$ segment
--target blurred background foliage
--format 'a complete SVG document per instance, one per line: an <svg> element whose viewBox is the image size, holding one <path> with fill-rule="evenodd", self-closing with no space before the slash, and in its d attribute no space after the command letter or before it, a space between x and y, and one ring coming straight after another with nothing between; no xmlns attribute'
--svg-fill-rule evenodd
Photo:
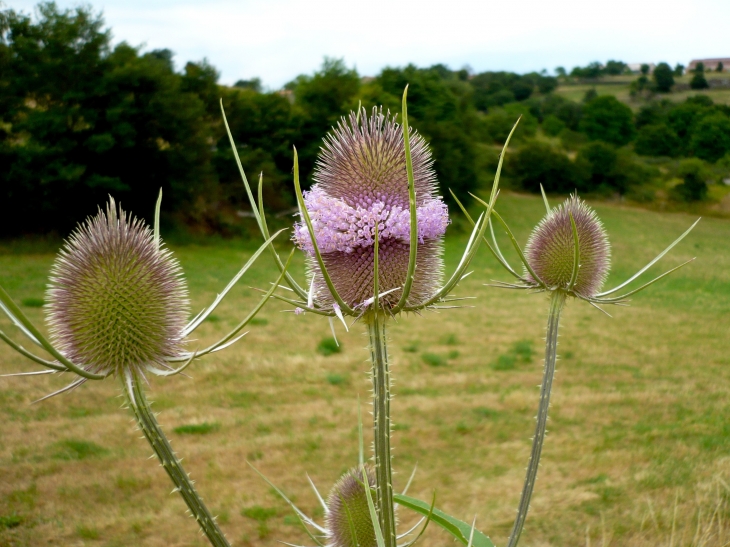
<svg viewBox="0 0 730 547"><path fill-rule="evenodd" d="M190 227L199 232L241 236L241 218L246 217L247 201L223 126L218 102L222 100L244 165L251 179L263 173L267 207L285 216L294 206L291 178L293 145L298 149L305 186L310 183L323 136L345 114L360 103L368 109L378 105L399 113L401 92L408 83L411 123L431 144L443 195L450 200L449 188L462 198L489 185L496 167L499 149L517 119L521 119L505 174L505 186L518 190L563 193L576 189L584 194L625 197L644 204L656 201L699 202L708 199L708 185L730 178L730 107L699 94L680 101L665 98L683 71L660 62L650 81L648 65L631 85L632 97L641 102L630 104L589 87L580 101L559 93L559 85L594 83L626 73L627 67L620 60L574 68L570 73L559 67L556 78L543 73L474 72L450 69L444 65L387 67L374 77L362 77L341 60L326 58L317 73L299 76L279 90L263 90L259 79L237 81L233 86L219 85L217 69L206 60L187 63L176 72L173 52L165 49L146 52L123 42L113 47L102 17L87 6L65 11L50 3L42 3L34 17L9 9L0 12L0 237L33 233L66 235L78 220L90 214L111 194L140 216L150 217L159 187L165 192L166 223ZM705 72L695 69L692 82Z"/></svg>

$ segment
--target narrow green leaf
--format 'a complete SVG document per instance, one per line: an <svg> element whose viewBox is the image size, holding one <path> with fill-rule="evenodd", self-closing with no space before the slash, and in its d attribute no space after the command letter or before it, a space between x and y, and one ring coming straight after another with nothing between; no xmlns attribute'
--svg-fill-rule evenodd
<svg viewBox="0 0 730 547"><path fill-rule="evenodd" d="M546 194L542 185L543 184L540 184L540 188L542 196L546 209L547 214L549 214L551 210L548 201Z"/></svg>
<svg viewBox="0 0 730 547"><path fill-rule="evenodd" d="M492 213L502 225L518 255L521 261L534 280L546 289L546 285L534 271L527 260L515 237L506 223L495 209Z"/></svg>
<svg viewBox="0 0 730 547"><path fill-rule="evenodd" d="M160 188L159 196L158 197L155 208L154 223L153 234L154 232L154 240L155 244L159 249L160 241L160 214L162 198L162 188Z"/></svg>
<svg viewBox="0 0 730 547"><path fill-rule="evenodd" d="M701 219L698 219L680 236L662 252L634 275L625 282L610 290L594 295L597 297L603 297L618 291L632 282L657 262L692 231L693 228L698 224Z"/></svg>
<svg viewBox="0 0 730 547"><path fill-rule="evenodd" d="M369 487L369 482L366 469L363 465L361 468L363 480L363 486L366 494L371 520L373 524L378 547L385 547L385 543L378 517L372 497L371 490Z"/></svg>
<svg viewBox="0 0 730 547"><path fill-rule="evenodd" d="M98 380L106 378L110 373L106 374L97 374L89 372L84 369L79 367L59 353L35 327L1 286L0 288L0 301L4 304L3 309L13 322L17 324L21 324L30 335L29 337L35 340L51 355L67 368L82 377L88 379Z"/></svg>
<svg viewBox="0 0 730 547"><path fill-rule="evenodd" d="M329 275L319 250L310 216L306 208L299 178L299 173L298 156L296 148L294 146L294 179L295 191L301 215L306 225L310 235L316 260L320 268L320 271L333 298L339 306L342 311L353 316L354 312L342 299L336 289Z"/></svg>
<svg viewBox="0 0 730 547"><path fill-rule="evenodd" d="M240 174L253 212L260 230L265 240L269 238L269 233L265 218L263 215L263 204L260 198L258 208L254 199L253 194L241 162L239 154L228 123L223 106L223 102L221 98L220 105L224 124L234 156ZM286 276L287 283L291 289L295 291L300 298L306 298L306 293L298 284L288 272ZM278 269L282 271L283 265L280 257L273 246L269 248L276 262ZM260 178L260 184L262 184L262 178Z"/></svg>
<svg viewBox="0 0 730 547"><path fill-rule="evenodd" d="M398 494L394 494L394 498L395 502L420 514L426 516L431 515L431 520L436 524L444 529L465 546L469 543L469 536L472 530L472 526L467 523L448 515L442 511L433 508L427 503L417 499ZM472 543L473 547L494 547L493 543L488 536L475 529Z"/></svg>
<svg viewBox="0 0 730 547"><path fill-rule="evenodd" d="M410 222L409 259L407 273L401 297L391 313L396 314L406 306L408 297L410 293L416 268L418 236L417 209L415 187L410 141L410 129L408 121L407 106L407 99L408 85L406 85L402 99L402 122L403 128L407 178L408 182Z"/></svg>
<svg viewBox="0 0 730 547"><path fill-rule="evenodd" d="M295 513L305 531L308 535L318 546L323 547L323 545L318 538L313 535L307 526L308 524L316 528L321 532L325 531L315 523L292 502L285 494L264 475L249 462L247 462L250 467L290 506Z"/></svg>

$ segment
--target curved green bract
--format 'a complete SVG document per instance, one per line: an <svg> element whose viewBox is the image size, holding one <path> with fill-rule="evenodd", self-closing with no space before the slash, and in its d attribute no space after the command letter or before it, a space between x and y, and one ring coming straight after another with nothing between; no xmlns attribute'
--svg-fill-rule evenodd
<svg viewBox="0 0 730 547"><path fill-rule="evenodd" d="M452 535L456 539L464 545L468 545L470 536L472 532L472 525L448 515L442 511L434 508L428 503L422 501L411 497L399 494L394 494L394 498L395 502L404 507L406 507L426 517L430 516L430 520ZM471 543L473 547L495 547L490 538L478 530L474 529Z"/></svg>

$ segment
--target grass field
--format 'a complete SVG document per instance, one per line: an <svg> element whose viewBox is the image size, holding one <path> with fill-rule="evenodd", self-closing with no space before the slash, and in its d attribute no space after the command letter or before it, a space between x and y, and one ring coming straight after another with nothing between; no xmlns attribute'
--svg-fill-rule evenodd
<svg viewBox="0 0 730 547"><path fill-rule="evenodd" d="M635 298L631 307L611 309L612 319L581 302L570 302L564 314L549 431L536 490L522 545L535 547L606 546L722 546L730 539L730 220L708 218L662 262L664 270L696 255L698 260ZM190 378L151 379L149 392L160 421L234 545L274 546L280 540L309 545L286 506L245 463L250 461L310 514L323 515L305 477L307 473L324 492L357 458L357 401L369 401L365 340L357 323L348 333L338 327L341 353L327 352L330 329L324 318L283 313L285 307L275 302L263 309L251 331L238 345L192 365ZM409 494L428 500L435 489L438 507L466 521L478 516L477 525L499 545L505 544L519 496L529 450L541 374L541 355L547 305L546 297L484 287L492 279L507 279L483 247L457 294L476 297L474 307L402 318L389 330L395 380L393 403L396 489L402 488L416 463L419 468ZM116 381L91 382L70 393L31 406L31 402L70 381L63 377L0 378L0 546L204 546L183 504L132 423ZM596 204L613 244L614 266L609 285L623 280L659 252L693 222L693 217ZM195 311L213 299L252 251L254 244L235 241L173 248L186 271ZM35 321L42 322L40 303L53 254L6 246L0 255L0 282ZM192 348L211 342L242 317L259 297L249 286L268 287L275 270L266 255L205 324ZM507 194L498 206L523 243L544 210L538 198ZM34 370L33 365L4 347L0 352L0 373ZM454 234L445 241L447 270L456 264L466 236ZM423 546L453 544L434 526L426 532ZM415 520L401 510L402 527ZM0 327L20 339L5 319ZM301 274L301 256L294 267Z"/></svg>

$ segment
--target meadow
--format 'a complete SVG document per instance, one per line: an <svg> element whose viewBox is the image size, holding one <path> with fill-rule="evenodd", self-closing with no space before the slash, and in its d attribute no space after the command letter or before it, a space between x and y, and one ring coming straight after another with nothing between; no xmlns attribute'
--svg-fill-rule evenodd
<svg viewBox="0 0 730 547"><path fill-rule="evenodd" d="M562 82L555 91L556 94L570 100L578 102L582 100L587 92L592 89L599 95L612 95L636 111L646 104L644 99L631 97L630 84L639 77L635 74L629 75L605 76L593 83L577 82ZM685 101L687 98L698 95L704 95L710 98L716 104L730 104L730 91L727 87L728 73L705 72L706 80L724 80L725 87L697 90L693 90L688 88L693 75L691 72L675 78L675 83L680 86L681 90L673 89L670 93L654 95L654 99L667 99L676 103Z"/></svg>
<svg viewBox="0 0 730 547"><path fill-rule="evenodd" d="M549 429L538 482L522 544L531 547L612 546L718 547L730 543L730 220L708 217L654 269L657 273L695 256L697 260L639 295L626 307L608 309L610 318L582 302L570 302L564 312ZM150 378L149 396L188 471L234 545L310 544L288 508L246 463L252 463L308 513L323 517L306 475L324 492L357 460L358 400L369 446L369 385L363 326L336 327L340 347L333 346L325 318L287 313L287 306L273 301L260 312L246 337L235 346L191 365L188 377ZM503 546L510 530L527 463L542 370L543 339L548 303L544 295L505 291L484 284L507 277L483 246L456 295L477 297L464 308L403 317L390 326L390 343L395 381L393 405L396 489L402 488L416 465L418 469L409 494L429 501L435 489L437 507L467 521L477 515L477 526ZM116 380L89 382L74 391L37 404L30 403L70 381L62 376L0 378L0 546L206 546L169 482L135 427ZM613 267L608 286L621 282L660 252L695 220L691 215L640 210L613 204L595 203L612 243ZM171 247L186 272L194 313L210 302L258 245L254 242L220 240ZM46 245L0 244L0 282L37 324L42 322L44 286L54 255ZM261 296L252 287L267 288L276 275L270 257L265 254L204 325L192 347L212 342L238 322ZM511 194L500 197L498 208L522 243L545 210L539 197ZM466 239L458 219L447 234L444 252L447 272L454 268ZM33 365L4 346L0 350L0 373L36 370ZM424 546L451 544L452 540L433 525L421 541ZM400 508L401 529L416 519ZM2 318L0 328L20 340L8 321ZM293 268L301 278L304 260L298 254Z"/></svg>

